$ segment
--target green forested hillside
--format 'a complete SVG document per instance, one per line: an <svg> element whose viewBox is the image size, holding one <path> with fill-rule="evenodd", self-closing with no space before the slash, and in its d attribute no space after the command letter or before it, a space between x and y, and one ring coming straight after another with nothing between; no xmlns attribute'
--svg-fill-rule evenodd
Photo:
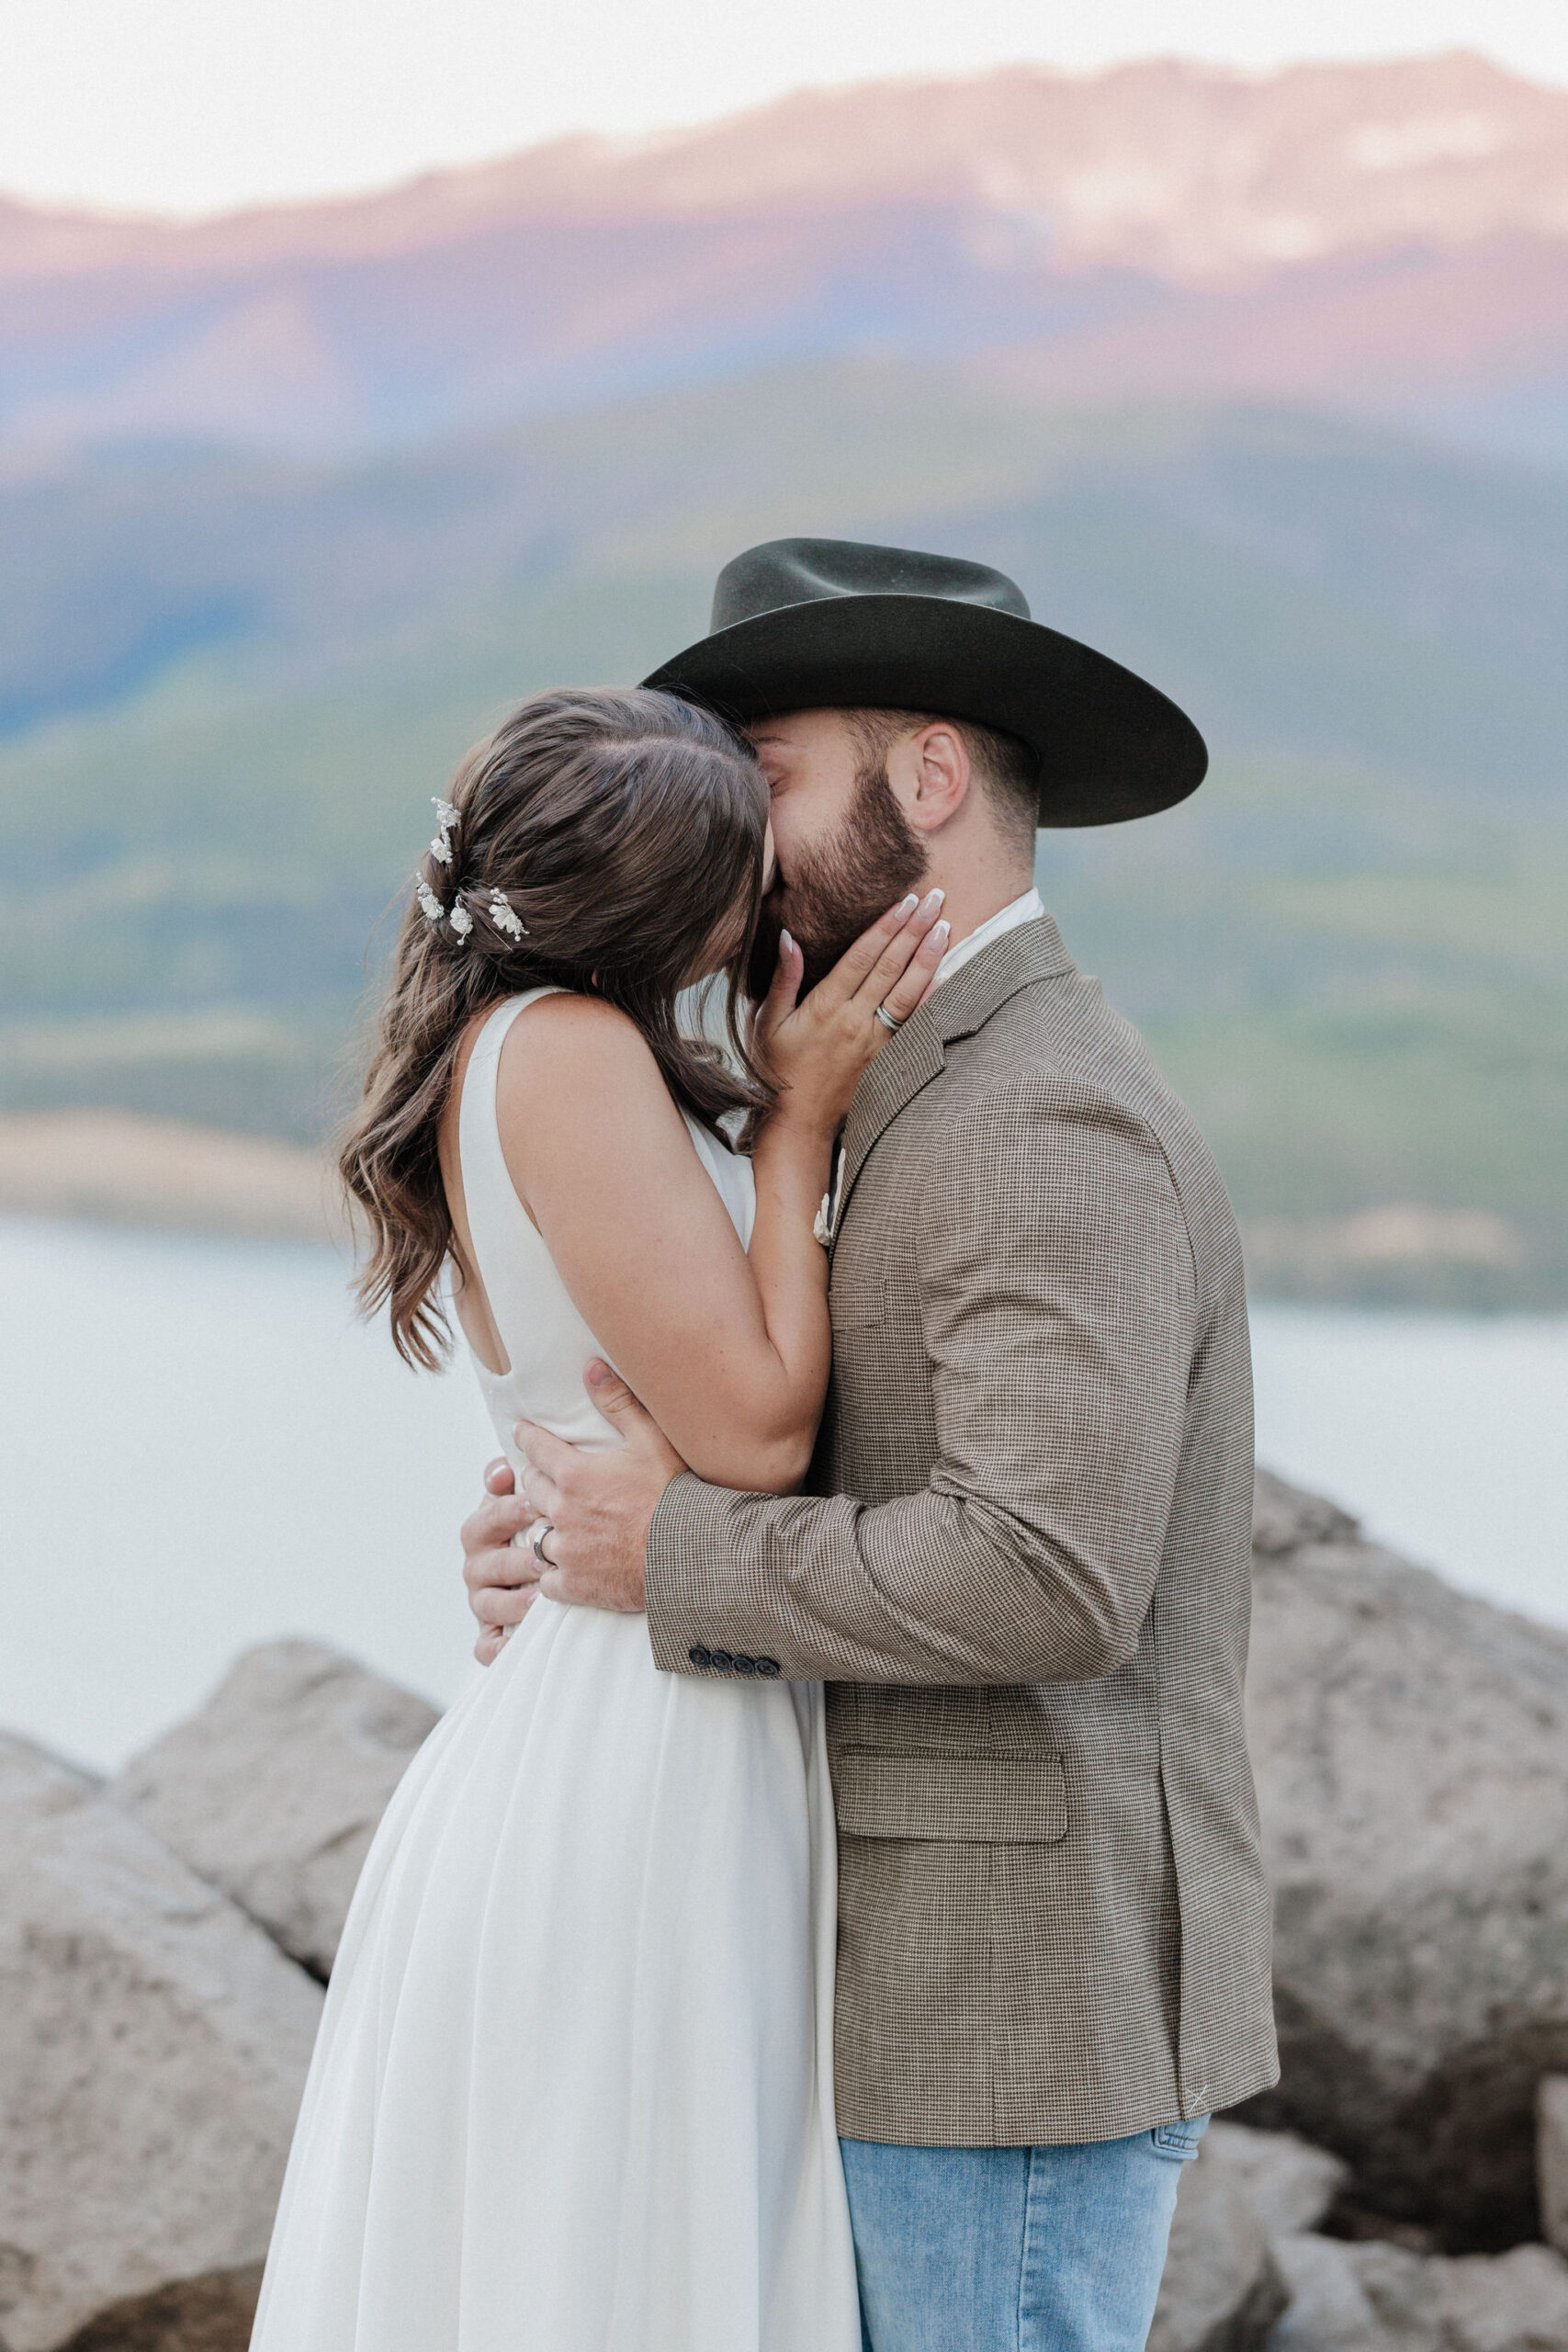
<svg viewBox="0 0 1568 2352"><path fill-rule="evenodd" d="M802 374L496 435L357 469L289 468L189 450L118 450L0 482L0 717L1 1101L112 1101L305 1135L326 1118L378 920L429 834L428 801L466 744L512 699L544 683L635 677L703 627L713 570L740 544L781 531L829 531L942 546L998 562L1021 578L1038 614L1144 669L1194 710L1213 746L1213 775L1190 805L1143 826L1042 838L1042 880L1077 952L1145 1030L1212 1136L1243 1211L1253 1219L1321 1220L1393 1203L1491 1214L1493 1239L1469 1259L1420 1252L1364 1280L1427 1295L1542 1298L1568 1292L1568 958L1562 910L1567 887L1568 485L1311 416L1257 411L1052 414L871 367Z"/></svg>

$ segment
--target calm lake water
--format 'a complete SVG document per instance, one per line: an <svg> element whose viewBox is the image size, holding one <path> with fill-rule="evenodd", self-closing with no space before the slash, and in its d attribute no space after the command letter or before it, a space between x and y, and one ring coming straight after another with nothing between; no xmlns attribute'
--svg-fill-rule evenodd
<svg viewBox="0 0 1568 2352"><path fill-rule="evenodd" d="M494 1445L468 1367L435 1380L403 1371L383 1336L353 1320L340 1262L327 1252L0 1219L0 1296L6 1302L0 1410L0 1722L98 1766L111 1766L200 1700L241 1647L265 1637L303 1633L354 1651L392 1677L446 1701L472 1668L455 1533ZM1499 1602L1568 1625L1568 1318L1414 1317L1263 1306L1255 1314L1260 1458L1359 1511L1373 1532Z"/></svg>

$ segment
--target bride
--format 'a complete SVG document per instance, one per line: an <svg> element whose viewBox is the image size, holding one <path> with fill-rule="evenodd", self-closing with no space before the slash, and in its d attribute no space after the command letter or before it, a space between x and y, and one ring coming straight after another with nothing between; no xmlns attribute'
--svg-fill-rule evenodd
<svg viewBox="0 0 1568 2352"><path fill-rule="evenodd" d="M862 2333L829 2072L836 1868L819 1686L786 1683L771 1659L739 1660L740 1681L660 1675L641 1619L540 1603L434 1732L396 1792L365 1865L332 1980L267 2265L252 2352L858 2352ZM341 1164L374 1242L359 1287L411 1364L440 1362L448 1294L504 1449L524 1418L580 1442L614 1442L581 1385L588 1362L607 1355L701 1476L741 1489L787 1491L805 1475L829 1374L826 1257L812 1233L838 1127L868 1060L925 992L947 941L935 898L894 908L800 1003L801 953L788 938L750 1035L741 996L771 853L765 780L718 720L658 692L560 692L526 701L459 771L405 915L365 1096ZM727 982L728 1058L680 1031L680 994L712 974ZM729 1139L743 1125L757 1136L749 1159Z"/></svg>

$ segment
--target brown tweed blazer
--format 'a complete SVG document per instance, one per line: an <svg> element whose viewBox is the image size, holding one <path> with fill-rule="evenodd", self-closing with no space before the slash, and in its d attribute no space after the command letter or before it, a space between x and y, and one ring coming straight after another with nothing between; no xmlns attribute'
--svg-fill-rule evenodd
<svg viewBox="0 0 1568 2352"><path fill-rule="evenodd" d="M1251 1397L1243 1272L1235 1224L1212 1159L1141 1044L1043 920L1006 933L943 985L870 1067L850 1116L830 1287L835 1370L807 1496L748 1497L681 1476L659 1506L649 1544L648 1607L655 1656L665 1669L824 1678L840 1846L836 2093L842 2132L875 2142L968 2145L1071 2143L1112 2138L1235 2103L1275 2079L1268 1903L1241 1713L1250 1595Z"/></svg>

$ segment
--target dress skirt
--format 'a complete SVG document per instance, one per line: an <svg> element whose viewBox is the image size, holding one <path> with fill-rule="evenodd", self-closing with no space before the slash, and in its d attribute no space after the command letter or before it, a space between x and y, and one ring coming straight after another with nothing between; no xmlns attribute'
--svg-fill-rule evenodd
<svg viewBox="0 0 1568 2352"><path fill-rule="evenodd" d="M540 1602L436 1727L398 1789L367 1859L330 1986L267 2265L252 2352L859 2352L861 2323L830 2090L835 1855L819 1686L668 1677L654 1668L645 1620Z"/></svg>

